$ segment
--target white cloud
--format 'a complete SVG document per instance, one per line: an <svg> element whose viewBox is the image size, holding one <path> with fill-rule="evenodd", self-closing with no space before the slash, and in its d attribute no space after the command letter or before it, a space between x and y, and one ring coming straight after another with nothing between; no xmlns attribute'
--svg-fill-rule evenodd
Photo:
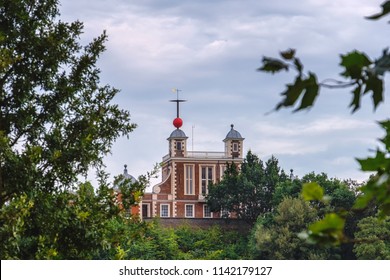
<svg viewBox="0 0 390 280"><path fill-rule="evenodd" d="M327 145L323 143L312 143L308 144L307 142L296 140L298 139L271 139L267 139L261 140L255 142L255 146L251 148L253 152L258 153L262 156L268 157L272 155L276 155L277 157L281 155L303 155L312 154L325 151L328 149Z"/></svg>
<svg viewBox="0 0 390 280"><path fill-rule="evenodd" d="M333 132L342 131L346 132L351 131L363 131L363 130L372 128L376 125L372 122L338 116L332 116L330 117L324 117L303 123L295 123L291 124L291 122L277 123L278 124L264 122L255 124L254 128L260 135L264 135L274 137L312 136L328 134Z"/></svg>
<svg viewBox="0 0 390 280"><path fill-rule="evenodd" d="M350 157L342 156L343 157L338 157L333 159L329 161L329 165L330 164L334 166L350 166L355 164L356 163L355 159L354 159Z"/></svg>

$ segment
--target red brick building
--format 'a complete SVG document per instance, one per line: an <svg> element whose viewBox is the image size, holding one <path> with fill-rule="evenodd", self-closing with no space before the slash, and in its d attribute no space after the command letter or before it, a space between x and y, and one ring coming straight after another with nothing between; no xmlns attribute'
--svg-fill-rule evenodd
<svg viewBox="0 0 390 280"><path fill-rule="evenodd" d="M169 152L162 160L162 182L154 186L152 193L145 193L140 204L140 215L144 218L156 217L165 218L203 218L207 219L220 217L220 213L212 213L205 202L205 196L208 192L208 186L211 182L216 183L223 176L227 163L233 162L240 165L243 159L243 143L244 139L238 131L234 129L233 125L223 141L224 145L224 152L204 151L188 151L187 136L180 128L182 124L182 120L178 116L174 121L175 130L170 135L168 139L169 148Z"/></svg>

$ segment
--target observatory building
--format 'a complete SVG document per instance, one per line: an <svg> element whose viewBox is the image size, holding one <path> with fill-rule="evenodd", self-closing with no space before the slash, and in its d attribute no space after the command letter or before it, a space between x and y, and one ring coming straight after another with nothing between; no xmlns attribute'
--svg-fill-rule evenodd
<svg viewBox="0 0 390 280"><path fill-rule="evenodd" d="M224 146L224 151L192 151L188 150L187 139L185 132L181 129L183 122L179 115L179 103L185 100L170 100L177 103L177 116L173 121L174 129L167 139L168 143L168 154L162 158L162 181L153 187L151 193L145 193L140 204L140 214L143 219L155 217L166 218L203 218L208 219L221 217L221 213L215 213L211 212L205 201L205 197L208 193L208 187L210 183L217 183L222 177L228 163L233 163L240 165L243 160L243 143L244 139L232 124L226 136L223 140Z"/></svg>

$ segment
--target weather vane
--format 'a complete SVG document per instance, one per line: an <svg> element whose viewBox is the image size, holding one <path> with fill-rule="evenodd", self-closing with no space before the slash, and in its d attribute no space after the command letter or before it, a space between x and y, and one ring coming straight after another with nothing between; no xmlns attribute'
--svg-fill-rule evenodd
<svg viewBox="0 0 390 280"><path fill-rule="evenodd" d="M186 100L179 99L179 93L181 90L175 88L171 90L175 93L176 93L177 97L175 100L170 100L170 102L176 102L177 106L177 115L175 119L173 121L173 125L178 129L183 125L183 121L180 117L179 112L179 103L184 102L186 102Z"/></svg>

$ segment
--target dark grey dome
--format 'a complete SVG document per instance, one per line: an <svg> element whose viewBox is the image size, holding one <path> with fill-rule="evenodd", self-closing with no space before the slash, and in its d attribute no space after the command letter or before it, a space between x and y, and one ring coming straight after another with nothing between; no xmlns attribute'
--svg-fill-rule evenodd
<svg viewBox="0 0 390 280"><path fill-rule="evenodd" d="M176 138L182 139L186 139L188 138L182 130L178 129L177 129L173 131L168 139L172 139L173 138L178 139Z"/></svg>
<svg viewBox="0 0 390 280"><path fill-rule="evenodd" d="M226 136L224 140L224 141L231 140L244 140L244 139L238 131L234 129L234 125L232 123L231 128L231 129Z"/></svg>
<svg viewBox="0 0 390 280"><path fill-rule="evenodd" d="M126 179L128 179L131 185L132 184L133 184L137 182L137 181L132 175L128 173L127 166L128 165L124 165L124 171L122 175L123 175L123 179L118 182L114 185L114 189L117 190L119 189L119 185L123 184Z"/></svg>
<svg viewBox="0 0 390 280"><path fill-rule="evenodd" d="M127 172L127 167L125 164L125 167L123 175L125 179L130 179L130 181L131 183L135 183L137 181L134 176L133 176Z"/></svg>

